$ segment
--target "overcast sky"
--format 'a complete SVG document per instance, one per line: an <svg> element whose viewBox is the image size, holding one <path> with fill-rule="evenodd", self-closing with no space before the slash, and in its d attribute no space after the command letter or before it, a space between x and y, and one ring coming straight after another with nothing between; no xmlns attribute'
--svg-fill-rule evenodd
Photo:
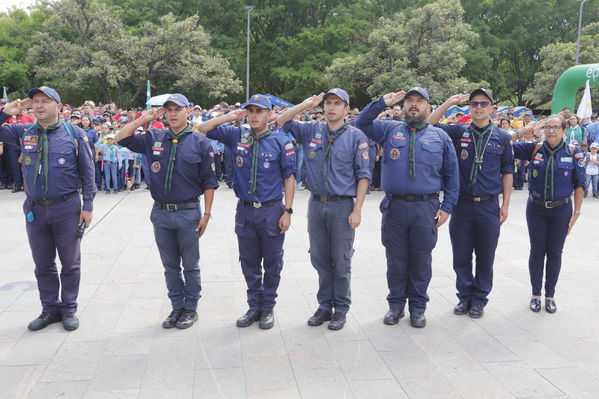
<svg viewBox="0 0 599 399"><path fill-rule="evenodd" d="M6 11L13 6L15 6L18 8L25 8L34 3L35 3L35 0L1 0L0 3L0 12L4 12Z"/></svg>

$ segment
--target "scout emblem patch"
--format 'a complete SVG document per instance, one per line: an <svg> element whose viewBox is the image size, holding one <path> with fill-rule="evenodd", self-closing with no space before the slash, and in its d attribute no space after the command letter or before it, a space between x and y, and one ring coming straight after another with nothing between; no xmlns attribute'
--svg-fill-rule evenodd
<svg viewBox="0 0 599 399"><path fill-rule="evenodd" d="M362 157L364 160L368 160L369 156L368 151L363 151L362 153Z"/></svg>
<svg viewBox="0 0 599 399"><path fill-rule="evenodd" d="M314 159L316 154L315 150L310 150L308 156L309 154L309 158L311 159Z"/></svg>
<svg viewBox="0 0 599 399"><path fill-rule="evenodd" d="M251 136L248 136L247 138L247 142L248 146L251 146L253 144L254 140L255 139Z"/></svg>
<svg viewBox="0 0 599 399"><path fill-rule="evenodd" d="M31 157L29 156L25 156L24 159L24 164L26 165L30 165L32 161Z"/></svg>
<svg viewBox="0 0 599 399"><path fill-rule="evenodd" d="M460 156L462 160L466 160L467 159L469 155L468 151L464 149L463 151L462 149Z"/></svg>
<svg viewBox="0 0 599 399"><path fill-rule="evenodd" d="M532 174L533 178L539 177L538 176L539 172L537 171L539 170L535 169L532 172Z"/></svg>
<svg viewBox="0 0 599 399"><path fill-rule="evenodd" d="M57 163L60 165L64 165L66 162L65 158L61 158L63 157L59 158L58 157Z"/></svg>
<svg viewBox="0 0 599 399"><path fill-rule="evenodd" d="M393 148L390 152L390 157L393 161L394 160L398 159L400 155L400 151L396 148Z"/></svg>
<svg viewBox="0 0 599 399"><path fill-rule="evenodd" d="M243 158L240 156L239 155L236 159L236 164L240 169L243 165Z"/></svg>
<svg viewBox="0 0 599 399"><path fill-rule="evenodd" d="M581 160L578 162L578 166L580 167L584 167L585 162L583 161L585 160Z"/></svg>
<svg viewBox="0 0 599 399"><path fill-rule="evenodd" d="M155 173L159 172L161 169L161 167L160 162L156 161L151 164L151 170Z"/></svg>

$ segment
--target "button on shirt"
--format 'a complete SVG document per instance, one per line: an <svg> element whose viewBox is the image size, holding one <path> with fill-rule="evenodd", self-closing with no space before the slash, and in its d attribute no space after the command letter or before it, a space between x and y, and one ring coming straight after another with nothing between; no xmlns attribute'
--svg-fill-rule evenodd
<svg viewBox="0 0 599 399"><path fill-rule="evenodd" d="M235 194L242 200L252 202L265 202L282 198L283 181L295 173L295 152L293 145L285 135L277 134L272 134L260 140L260 149L258 155L256 178L256 195L251 195L251 184L253 148L256 144L256 139L252 138L248 129L230 126L220 126L207 133L207 137L213 140L217 140L230 149L234 158L233 176Z"/></svg>
<svg viewBox="0 0 599 399"><path fill-rule="evenodd" d="M165 181L173 138L175 137L170 130L150 129L144 134L135 134L119 141L119 144L147 158L149 169L147 176L150 182L151 194L155 201L165 204L174 204L196 199L203 194L204 190L212 188L216 189L218 185L214 171L214 158L209 139L195 132L185 136L178 142L171 184L172 188L167 194L165 190Z"/></svg>
<svg viewBox="0 0 599 399"><path fill-rule="evenodd" d="M39 170L35 167L38 162L37 157L42 157L42 135L44 131L40 125L20 124L4 125L0 126L0 141L16 145L21 145L23 153L23 161L22 166L25 191L28 197L38 201L57 199L82 188L83 203L82 210L93 211L93 201L97 189L95 185L95 168L87 137L80 128L69 125L72 139L64 123L59 122L56 128L46 131L48 138L48 163L47 188L43 174L43 159L39 161ZM8 115L0 111L0 125L7 119ZM33 178L38 174L35 184Z"/></svg>
<svg viewBox="0 0 599 399"><path fill-rule="evenodd" d="M350 196L355 197L357 193L357 180L364 178L370 179L371 175L369 164L369 156L368 139L360 130L352 126L347 127L345 131L338 136L333 144L328 142L329 135L333 136L340 130L329 132L326 122L318 122L304 123L293 120L287 122L283 127L283 131L291 133L297 143L303 146L308 188L315 194L321 196ZM325 154L329 145L333 145L330 157L330 165L327 171L327 163L325 159Z"/></svg>
<svg viewBox="0 0 599 399"><path fill-rule="evenodd" d="M515 158L522 160L532 161L529 173L529 191L533 198L544 201L558 201L564 198L571 196L575 188L580 187L586 188L586 179L584 155L579 148L575 148L572 153L570 146L566 144L555 153L552 165L548 167L549 161L549 153L545 147L539 144L540 147L532 159L535 150L538 144L534 143L514 143L513 147Z"/></svg>
<svg viewBox="0 0 599 399"><path fill-rule="evenodd" d="M444 130L451 138L457 154L460 173L460 191L466 195L479 197L480 196L497 195L503 192L502 174L514 174L514 160L510 135L500 128L493 126L491 132L483 136L482 140L485 147L482 165L476 176L476 182L470 186L470 179L472 167L475 157L475 147L477 138L471 129L476 129L480 134L486 129L473 125L467 126L463 124L448 125L444 124L434 125Z"/></svg>
<svg viewBox="0 0 599 399"><path fill-rule="evenodd" d="M387 120L375 120L386 106L382 98L369 104L365 107L356 120L356 127L362 130L365 134L383 147L382 176L382 185L385 192L400 195L422 195L435 193L444 190L444 197L440 209L448 213L452 211L457 202L459 190L458 164L451 140L443 130L429 125L415 132L411 132L405 124L400 122ZM412 134L416 135L414 158L416 163L415 178L410 177L410 139Z"/></svg>

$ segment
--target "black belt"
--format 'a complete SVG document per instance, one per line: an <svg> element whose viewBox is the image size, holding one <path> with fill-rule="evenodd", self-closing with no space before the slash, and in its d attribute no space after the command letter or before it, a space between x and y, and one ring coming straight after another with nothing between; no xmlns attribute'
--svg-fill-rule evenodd
<svg viewBox="0 0 599 399"><path fill-rule="evenodd" d="M406 195L386 194L392 199L397 200L401 200L405 201L410 202L422 201L432 199L436 199L439 197L439 193L430 193L432 194L416 195Z"/></svg>
<svg viewBox="0 0 599 399"><path fill-rule="evenodd" d="M354 200L352 196L320 196L313 194L313 197L317 200L321 202L338 202L350 199Z"/></svg>
<svg viewBox="0 0 599 399"><path fill-rule="evenodd" d="M472 196L465 194L460 194L460 198L470 200L474 202L481 202L490 200L495 198L497 196L496 195L476 196Z"/></svg>
<svg viewBox="0 0 599 399"><path fill-rule="evenodd" d="M545 208L549 209L558 207L569 203L571 199L567 197L557 201L545 201L538 199L532 198L533 202L537 205L543 206Z"/></svg>
<svg viewBox="0 0 599 399"><path fill-rule="evenodd" d="M282 199L274 199L276 200L272 200L264 202L256 202L246 201L242 201L244 205L249 206L251 206L255 208L260 208L271 204L280 203Z"/></svg>
<svg viewBox="0 0 599 399"><path fill-rule="evenodd" d="M55 199L49 200L40 200L42 201L31 199L33 198L29 198L31 201L33 205L44 206L50 206L63 202L79 193L78 191L75 191Z"/></svg>
<svg viewBox="0 0 599 399"><path fill-rule="evenodd" d="M175 211L189 209L194 209L198 208L198 203L200 202L196 199L192 200L191 200L180 203L174 204L163 204L156 201L155 200L154 205L159 207L161 209L165 209L169 211Z"/></svg>

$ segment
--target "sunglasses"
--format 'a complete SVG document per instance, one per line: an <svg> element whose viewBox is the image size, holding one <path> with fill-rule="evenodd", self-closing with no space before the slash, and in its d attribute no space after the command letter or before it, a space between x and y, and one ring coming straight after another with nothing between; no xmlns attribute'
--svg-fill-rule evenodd
<svg viewBox="0 0 599 399"><path fill-rule="evenodd" d="M470 107L475 108L479 107L484 108L488 107L491 103L487 101L471 101L470 103Z"/></svg>

